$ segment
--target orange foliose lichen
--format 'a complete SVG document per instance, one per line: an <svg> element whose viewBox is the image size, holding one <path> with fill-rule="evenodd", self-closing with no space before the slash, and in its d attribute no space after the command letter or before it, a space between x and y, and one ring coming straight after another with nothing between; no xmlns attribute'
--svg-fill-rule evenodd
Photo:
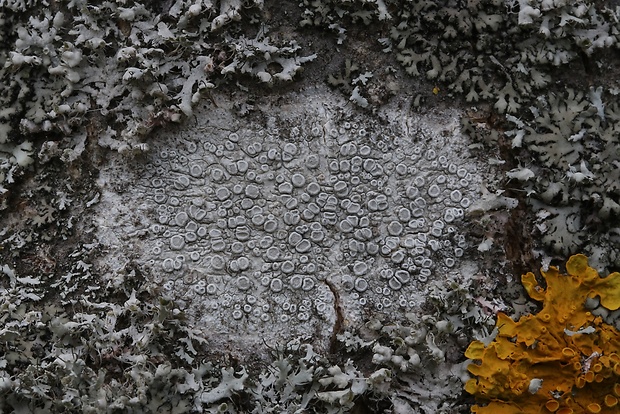
<svg viewBox="0 0 620 414"><path fill-rule="evenodd" d="M487 347L479 341L472 342L464 355L476 361L467 368L475 377L466 383L465 390L487 405L474 405L470 411L483 414L552 413L560 414L581 413L618 413L620 409L620 332L589 311L585 305L586 299L599 297L601 305L610 310L620 309L620 273L616 272L602 278L590 267L584 255L574 255L566 263L567 275L560 274L558 268L552 267L547 271L541 271L546 283L546 288L541 287L532 273L523 274L522 282L530 297L544 304L539 314L523 316L517 322L502 313L498 314L496 338Z"/></svg>

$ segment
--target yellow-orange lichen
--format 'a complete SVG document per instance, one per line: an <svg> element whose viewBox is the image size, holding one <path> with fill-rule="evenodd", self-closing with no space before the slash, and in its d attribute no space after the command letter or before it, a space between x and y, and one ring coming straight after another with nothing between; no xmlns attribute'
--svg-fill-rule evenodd
<svg viewBox="0 0 620 414"><path fill-rule="evenodd" d="M466 383L465 390L487 405L474 405L471 412L485 414L548 413L563 414L588 412L606 414L617 413L620 395L620 332L586 309L585 305L586 299L598 297L602 306L610 310L620 309L620 273L616 272L602 278L588 264L587 258L581 254L570 257L566 265L567 275L562 275L556 267L541 272L546 282L546 288L541 287L532 272L522 275L522 282L530 297L543 303L543 309L536 315L526 315L515 321L502 313L498 313L497 322L498 335L487 347L480 341L472 342L464 355L476 361L467 368L475 377Z"/></svg>

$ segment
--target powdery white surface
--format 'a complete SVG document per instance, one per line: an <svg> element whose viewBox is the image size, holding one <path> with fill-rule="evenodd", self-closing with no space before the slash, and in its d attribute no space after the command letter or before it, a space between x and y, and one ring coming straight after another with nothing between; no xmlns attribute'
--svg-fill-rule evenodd
<svg viewBox="0 0 620 414"><path fill-rule="evenodd" d="M182 128L160 132L148 144L152 147L146 158L127 163L121 160L101 172L102 198L98 206L99 240L109 251L99 264L110 279L130 261L138 264L144 274L166 294L179 302L189 317L212 336L235 342L252 343L309 335L325 345L340 329L357 326L381 311L397 321L409 312L419 312L430 283L449 283L461 270L472 266L463 256L469 247L463 213L480 195L480 186L488 168L469 154L467 138L459 134L459 113L452 110L423 116L389 106L377 115L361 112L332 91L319 88L285 96L276 104L266 98L249 117L236 116L233 101L223 95L214 95L218 107L204 110Z"/></svg>

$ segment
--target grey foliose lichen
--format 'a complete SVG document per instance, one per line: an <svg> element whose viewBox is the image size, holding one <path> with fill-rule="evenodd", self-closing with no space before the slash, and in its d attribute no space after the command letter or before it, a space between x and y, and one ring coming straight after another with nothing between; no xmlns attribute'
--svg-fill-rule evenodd
<svg viewBox="0 0 620 414"><path fill-rule="evenodd" d="M615 101L617 90L600 87L591 87L588 94L569 89L564 93L552 93L540 96L535 105L529 107L530 114L519 118L508 116L507 120L512 128L505 133L511 140L512 148L526 147L536 158L537 163L531 166L532 176L519 178L523 187L531 196L531 204L537 214L538 223L537 227L545 243L552 246L555 252L566 255L584 247L586 252L598 257L593 260L596 266L617 264L620 257L616 247L620 230L618 219L620 215L620 147L617 141L617 136L620 130L620 109ZM608 261L599 262L601 249L607 252Z"/></svg>
<svg viewBox="0 0 620 414"><path fill-rule="evenodd" d="M335 87L339 87L344 92L350 95L349 101L362 108L369 108L369 100L360 92L361 88L365 88L370 80L375 75L370 71L361 72L359 67L348 58L345 62L345 67L343 72L339 74L329 74L327 80L329 84Z"/></svg>
<svg viewBox="0 0 620 414"><path fill-rule="evenodd" d="M305 56L298 56L301 48L295 41L291 41L288 45L280 47L275 46L267 35L267 28L263 26L254 39L249 39L243 36L237 39L227 38L227 44L234 51L232 61L221 69L221 74L225 75L230 73L245 74L255 77L261 82L271 85L278 81L292 81L294 76L302 70L302 64L316 59L316 54Z"/></svg>
<svg viewBox="0 0 620 414"><path fill-rule="evenodd" d="M120 410L131 413L158 412L182 413L193 412L259 413L308 411L312 412L347 413L360 403L374 408L394 406L426 413L450 413L456 409L463 373L454 367L454 359L460 357L458 337L471 330L470 322L480 322L467 286L455 286L451 293L438 291L432 296L444 302L436 311L461 315L439 320L431 316L420 321L412 320L404 324L372 320L364 332L344 331L339 337L339 361L331 361L313 348L310 338L299 338L273 348L273 361L255 366L227 366L202 356L209 354L210 340L189 326L175 303L156 298L156 292L143 290L147 286L129 278L126 286L108 286L96 292L73 295L66 304L44 304L39 297L17 293L20 286L41 284L40 280L17 277L12 269L5 265L1 270L12 282L0 290L3 305L0 309L2 352L0 360L0 407L3 411L112 413Z"/></svg>
<svg viewBox="0 0 620 414"><path fill-rule="evenodd" d="M334 1L317 2L303 1L304 9L301 24L325 27L341 33L337 43L344 42L343 34L351 23L360 22L382 37L378 39L385 52L393 53L409 74L446 84L449 91L464 94L467 102L492 101L499 113L515 113L531 98L552 80L548 68L562 66L602 49L616 46L618 38L618 11L589 1L571 2L482 0L464 3L453 1Z"/></svg>
<svg viewBox="0 0 620 414"><path fill-rule="evenodd" d="M361 329L355 332L346 331L338 336L343 352L355 355L363 355L370 351L375 372L369 375L370 382L381 372L390 372L390 382L382 381L384 395L389 396L389 402L395 412L444 413L456 412L464 408L458 396L464 382L467 378L460 351L467 339L472 337L483 338L488 336L492 324L491 319L481 308L480 298L476 298L472 295L471 282L467 282L463 279L455 279L449 286L439 283L434 283L426 303L427 314L423 316L408 314L406 318L396 321L372 319Z"/></svg>
<svg viewBox="0 0 620 414"><path fill-rule="evenodd" d="M508 186L520 185L538 220L538 239L554 254L567 255L581 250L602 259L594 259L594 265L601 269L606 266L618 266L620 254L616 247L620 230L620 194L617 183L620 160L617 140L618 120L616 104L617 85L604 78L604 72L614 67L613 57L601 54L617 48L620 31L620 8L608 2L527 1L480 0L467 2L447 1L306 2L301 24L329 28L338 34L337 43L346 43L346 32L357 22L378 35L384 52L394 54L410 75L424 78L442 87L433 89L434 93L463 97L466 102L492 106L492 112L506 116L493 129L484 131L466 121L466 132L495 144L506 137L510 139L517 164L507 174ZM582 72L601 79L584 86L578 81L571 90L555 90L555 84L580 77ZM356 88L352 98L363 106L363 89ZM355 62L346 67L345 76L355 67ZM529 162L527 152L533 154L534 160Z"/></svg>
<svg viewBox="0 0 620 414"><path fill-rule="evenodd" d="M195 105L229 74L248 73L264 82L289 81L312 56L302 57L295 42L275 42L260 34L255 40L227 29L245 17L251 19L262 7L262 0L241 1L195 2L180 0L163 4L133 1L108 1L95 4L80 0L55 2L50 6L27 1L3 1L0 13L0 106L0 193L5 191L3 185L12 183L22 170L34 161L32 137L48 137L38 158L43 162L55 157L70 163L82 154L88 142L97 141L99 145L123 152L141 152L149 148L142 140L154 128L190 116Z"/></svg>
<svg viewBox="0 0 620 414"><path fill-rule="evenodd" d="M184 396L188 391L214 388L209 385L198 387L197 382L208 373L217 378L217 373L209 364L197 366L196 370L183 368L183 364L190 364L201 340L179 321L180 313L169 303L150 303L139 300L148 292L108 289L95 300L92 293L80 295L80 299L73 299L70 306L40 302L42 298L25 292L24 286L34 286L44 282L38 279L16 277L12 269L6 265L2 268L2 273L12 279L11 284L0 288L3 306L0 310L2 349L0 361L0 410L7 411L40 413L49 412L74 412L103 413L121 409L127 412L158 412L163 409L173 412L186 412L192 408L192 400ZM171 342L172 336L182 341Z"/></svg>

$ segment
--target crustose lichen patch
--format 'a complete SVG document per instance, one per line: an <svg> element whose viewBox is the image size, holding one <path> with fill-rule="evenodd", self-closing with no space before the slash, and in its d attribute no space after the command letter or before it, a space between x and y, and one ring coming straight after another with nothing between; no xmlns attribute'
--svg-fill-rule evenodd
<svg viewBox="0 0 620 414"><path fill-rule="evenodd" d="M138 206L139 225L128 230L117 223L114 232L143 235L141 241L133 241L138 260L162 291L183 305L187 312L212 331L242 334L262 331L267 337L329 331L337 318L334 288L344 310L344 325L356 325L364 314L379 312L403 314L419 308L424 299L425 286L434 279L448 279L459 270L461 259L469 244L463 232L465 210L478 198L480 181L477 163L469 157L465 141L458 133L458 115L446 120L442 135L432 119L408 116L399 120L370 119L356 114L327 92L321 92L322 105L308 100L314 96L302 96L276 116L268 115L266 121L243 122L224 106L208 114L193 128L181 134L171 132L151 143L152 151L139 170L137 184L124 203ZM130 212L121 218L113 219L124 224Z"/></svg>

